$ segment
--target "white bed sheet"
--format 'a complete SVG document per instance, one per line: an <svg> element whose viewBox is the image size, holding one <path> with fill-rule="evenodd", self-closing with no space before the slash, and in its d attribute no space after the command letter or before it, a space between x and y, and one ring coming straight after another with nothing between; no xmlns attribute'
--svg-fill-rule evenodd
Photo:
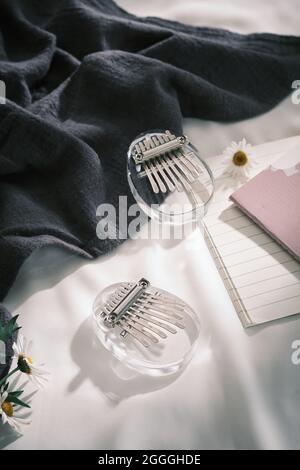
<svg viewBox="0 0 300 470"><path fill-rule="evenodd" d="M291 363L291 343L300 337L300 316L244 331L200 234L196 232L182 243L129 241L109 256L88 263L59 250L42 250L25 264L4 304L14 312L19 313L25 335L34 340L34 356L45 362L52 373L52 381L45 391L32 396L32 423L17 440L6 428L0 427L0 448L17 449L132 449L136 448L181 449L299 448L300 417L299 413L300 385L300 367ZM143 275L149 277L154 284L170 290L189 302L198 311L209 338L205 348L179 377L153 379L125 374L111 359L106 351L92 344L88 320L95 294L107 285L120 280L135 279ZM186 1L174 0L160 1L118 0L121 6L138 15L154 15L198 25L223 27L242 32L261 31L290 34L299 34L300 7L297 1L267 1L252 0L251 5L244 1ZM254 144L299 134L300 106L294 105L289 97L274 110L260 117L229 125L186 119L185 130L198 145L206 157L219 153L230 141L245 137Z"/></svg>

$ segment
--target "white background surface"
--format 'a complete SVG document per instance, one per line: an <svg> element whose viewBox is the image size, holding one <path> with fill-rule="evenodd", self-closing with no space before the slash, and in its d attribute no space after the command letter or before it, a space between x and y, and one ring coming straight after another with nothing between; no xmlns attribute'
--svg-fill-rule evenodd
<svg viewBox="0 0 300 470"><path fill-rule="evenodd" d="M52 374L52 381L45 391L32 396L32 424L18 440L4 428L0 428L0 447L12 449L47 448L77 449L190 448L300 448L300 367L291 363L291 343L300 337L300 316L244 331L199 232L195 234L182 243L128 241L111 255L89 263L59 250L43 250L25 264L5 303L8 308L19 314L24 333L35 342L33 357L46 363ZM153 283L182 297L197 311L210 338L207 345L179 377L152 379L121 374L106 351L93 345L88 320L94 298L99 291L112 282L137 279L141 275L150 278ZM298 1L250 2L231 0L226 2L218 1L160 1L118 0L121 6L136 14L160 16L198 25L223 27L241 32L264 31L299 35L300 10ZM220 152L231 141L245 137L254 144L299 134L300 108L287 99L277 108L263 116L235 124L226 125L192 120L186 121L186 132L207 157Z"/></svg>

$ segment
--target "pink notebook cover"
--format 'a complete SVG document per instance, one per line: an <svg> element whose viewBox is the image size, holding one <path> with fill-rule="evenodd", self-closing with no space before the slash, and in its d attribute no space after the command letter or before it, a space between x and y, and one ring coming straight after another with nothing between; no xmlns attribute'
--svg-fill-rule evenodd
<svg viewBox="0 0 300 470"><path fill-rule="evenodd" d="M298 145L297 153L292 152L288 155L285 155L273 165L260 173L231 195L230 199L243 211L295 257L300 262L300 150Z"/></svg>

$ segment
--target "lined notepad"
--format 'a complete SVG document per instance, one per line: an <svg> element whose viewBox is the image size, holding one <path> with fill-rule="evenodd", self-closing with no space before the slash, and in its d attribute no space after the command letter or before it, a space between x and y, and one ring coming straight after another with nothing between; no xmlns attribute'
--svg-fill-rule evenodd
<svg viewBox="0 0 300 470"><path fill-rule="evenodd" d="M204 219L205 238L223 280L236 309L238 315L244 327L247 327L300 313L300 263L294 258L280 245L229 200L230 195L237 189L236 180L225 174L221 156L210 159L209 163L213 171L216 182L216 190L207 214ZM289 139L273 142L254 147L254 155L258 163L253 172L253 176L271 165L298 142L300 143L300 137L294 137Z"/></svg>

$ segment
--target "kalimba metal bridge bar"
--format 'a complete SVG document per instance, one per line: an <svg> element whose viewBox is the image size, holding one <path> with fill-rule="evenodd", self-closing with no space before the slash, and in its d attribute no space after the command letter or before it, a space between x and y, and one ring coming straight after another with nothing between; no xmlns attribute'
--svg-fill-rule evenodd
<svg viewBox="0 0 300 470"><path fill-rule="evenodd" d="M143 278L137 283L123 283L118 286L98 312L96 312L97 316L107 328L119 327L121 337L125 338L129 335L147 348L161 339L167 339L168 333L176 334L178 329L185 329L182 315L185 311L186 306L184 302L176 301L170 296L150 286L150 282Z"/></svg>

